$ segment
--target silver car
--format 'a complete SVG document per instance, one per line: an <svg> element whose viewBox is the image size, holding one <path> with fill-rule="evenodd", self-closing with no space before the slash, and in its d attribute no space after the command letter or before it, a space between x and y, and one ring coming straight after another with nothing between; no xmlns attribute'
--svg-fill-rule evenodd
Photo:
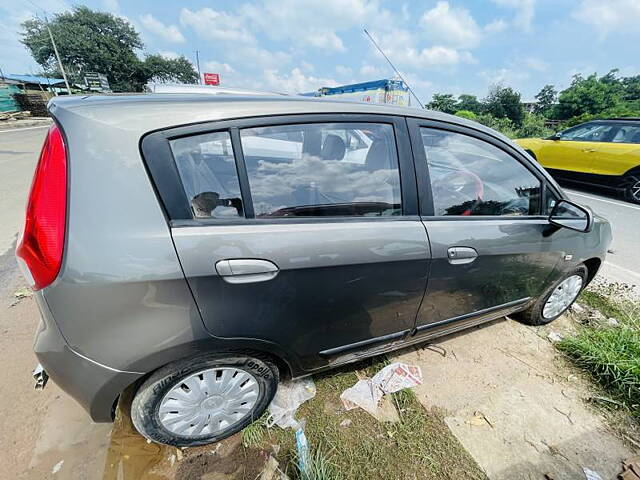
<svg viewBox="0 0 640 480"><path fill-rule="evenodd" d="M179 446L199 445L222 439L245 427L269 405L281 378L295 378L441 336L510 314L534 326L550 322L563 313L599 270L612 237L609 223L569 200L555 182L522 149L495 131L460 118L424 110L264 95L153 94L125 96L56 97L49 106L55 122L50 129L35 173L23 234L16 253L24 273L32 285L43 318L35 340L40 386L49 376L84 407L96 422L110 422L122 391L133 392L132 421L141 434L154 441Z"/></svg>

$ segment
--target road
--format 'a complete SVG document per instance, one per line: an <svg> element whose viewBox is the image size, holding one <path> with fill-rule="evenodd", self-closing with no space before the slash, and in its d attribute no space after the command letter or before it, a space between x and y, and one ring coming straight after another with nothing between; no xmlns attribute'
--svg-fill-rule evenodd
<svg viewBox="0 0 640 480"><path fill-rule="evenodd" d="M13 247L17 234L21 229L24 218L24 208L32 176L43 141L47 131L47 126L21 129L17 130L0 131L0 183L0 257Z"/></svg>
<svg viewBox="0 0 640 480"><path fill-rule="evenodd" d="M640 256L639 252L640 238L640 206L616 199L613 195L593 189L587 190L583 188L579 190L565 187L564 189L571 199L577 203L588 206L596 213L606 218L612 223L613 241L600 275L611 281L636 285L640 285Z"/></svg>

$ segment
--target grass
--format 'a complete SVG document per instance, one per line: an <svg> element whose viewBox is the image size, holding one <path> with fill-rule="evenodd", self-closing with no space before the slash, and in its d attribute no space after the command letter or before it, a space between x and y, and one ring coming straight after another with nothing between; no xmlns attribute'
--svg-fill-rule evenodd
<svg viewBox="0 0 640 480"><path fill-rule="evenodd" d="M625 406L635 417L640 418L640 303L636 300L624 300L622 295L618 295L615 287L609 286L583 291L580 301L585 304L600 311L607 318L612 317L619 321L618 326L588 324L580 328L575 336L565 338L558 344L558 348L580 367L589 372L592 376L608 393L615 401Z"/></svg>
<svg viewBox="0 0 640 480"><path fill-rule="evenodd" d="M317 392L316 397L302 405L295 416L305 421L305 431L311 450L309 466L306 472L300 472L296 467L295 441L293 431L276 428L267 429L263 425L263 449L275 444L280 445L279 463L288 465L287 473L295 479L314 480L369 479L373 478L396 479L459 479L486 479L485 475L448 429L440 415L424 409L410 389L392 394L392 399L400 415L400 421L396 423L380 422L360 408L345 412L339 398L340 394L358 380L357 371L367 376L372 376L385 365L385 360L372 360L315 377ZM339 425L346 419L352 420L349 426Z"/></svg>

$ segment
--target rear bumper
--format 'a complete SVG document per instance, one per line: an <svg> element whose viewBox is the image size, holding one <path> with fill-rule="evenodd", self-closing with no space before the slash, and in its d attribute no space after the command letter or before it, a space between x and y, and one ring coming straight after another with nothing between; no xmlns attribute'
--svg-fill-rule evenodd
<svg viewBox="0 0 640 480"><path fill-rule="evenodd" d="M37 292L35 296L41 313L42 318L35 337L34 351L39 361L54 382L81 405L95 422L112 422L113 408L118 397L125 388L143 376L143 373L124 372L99 364L73 351L65 341L53 319L46 303L41 293Z"/></svg>

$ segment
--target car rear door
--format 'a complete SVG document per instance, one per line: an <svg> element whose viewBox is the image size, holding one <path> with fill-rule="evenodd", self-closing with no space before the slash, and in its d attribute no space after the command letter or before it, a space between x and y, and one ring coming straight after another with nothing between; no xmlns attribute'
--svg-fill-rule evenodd
<svg viewBox="0 0 640 480"><path fill-rule="evenodd" d="M497 318L522 307L541 292L564 255L548 222L546 212L550 203L541 174L516 150L496 138L470 128L420 119L408 119L412 138L420 196L421 215L431 243L432 261L429 282L416 324L418 334L429 334L492 317Z"/></svg>
<svg viewBox="0 0 640 480"><path fill-rule="evenodd" d="M322 115L285 116L222 122L154 133L143 140L143 150L170 218L172 235L182 266L208 331L219 338L250 339L297 361L303 370L311 370L361 350L401 341L412 329L426 285L430 256L426 233L418 215L416 183L405 119L374 115ZM361 142L347 141L351 137L363 138Z"/></svg>
<svg viewBox="0 0 640 480"><path fill-rule="evenodd" d="M640 122L636 123L629 123L615 122L613 131L604 141L600 142L595 146L595 150L590 168L590 173L597 175L614 176L621 176L631 169L640 165Z"/></svg>

